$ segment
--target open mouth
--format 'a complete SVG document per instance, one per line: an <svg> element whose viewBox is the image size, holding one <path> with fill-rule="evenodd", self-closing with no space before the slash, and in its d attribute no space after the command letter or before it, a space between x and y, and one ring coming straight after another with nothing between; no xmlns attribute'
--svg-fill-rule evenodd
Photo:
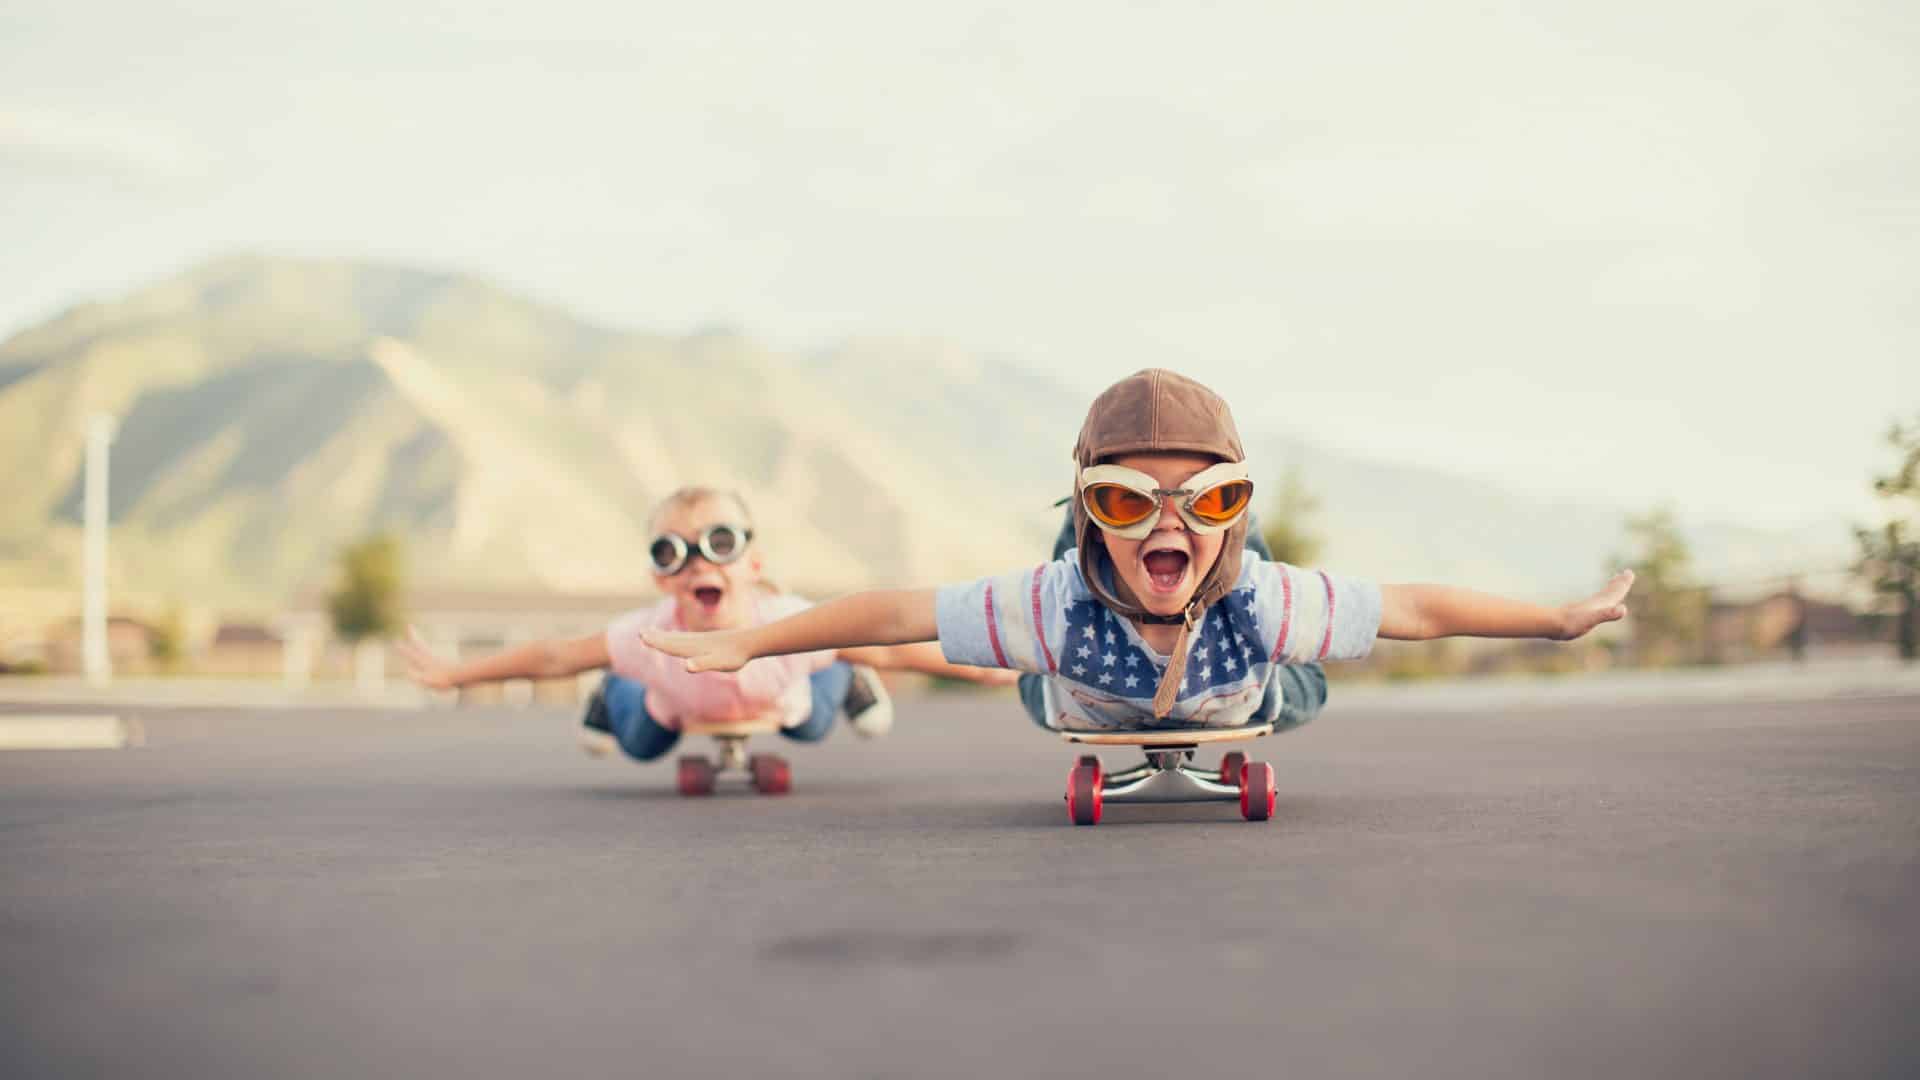
<svg viewBox="0 0 1920 1080"><path fill-rule="evenodd" d="M1185 580L1190 562L1190 556L1183 551L1171 550L1158 550L1146 554L1142 560L1150 584L1155 591L1164 594L1172 594L1178 591Z"/></svg>
<svg viewBox="0 0 1920 1080"><path fill-rule="evenodd" d="M705 613L711 614L717 611L724 598L724 591L718 586L701 586L694 589L692 594L695 601Z"/></svg>

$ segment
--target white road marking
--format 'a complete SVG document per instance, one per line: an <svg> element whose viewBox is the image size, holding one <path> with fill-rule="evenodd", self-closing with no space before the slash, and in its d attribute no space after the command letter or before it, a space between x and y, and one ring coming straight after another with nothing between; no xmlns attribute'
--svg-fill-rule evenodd
<svg viewBox="0 0 1920 1080"><path fill-rule="evenodd" d="M0 750L51 750L118 749L140 744L142 740L139 725L108 714L0 714Z"/></svg>

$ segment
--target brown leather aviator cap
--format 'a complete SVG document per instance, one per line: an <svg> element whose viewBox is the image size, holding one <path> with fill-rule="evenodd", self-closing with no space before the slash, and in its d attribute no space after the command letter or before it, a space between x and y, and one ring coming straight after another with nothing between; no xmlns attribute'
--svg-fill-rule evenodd
<svg viewBox="0 0 1920 1080"><path fill-rule="evenodd" d="M1164 718L1170 712L1184 674L1189 633L1209 606L1226 595L1238 579L1248 527L1246 515L1225 532L1220 555L1201 581L1182 617L1160 616L1120 599L1108 586L1112 562L1099 528L1091 523L1079 494L1079 471L1121 454L1156 451L1198 453L1233 462L1246 460L1238 432L1226 402L1207 387L1166 369L1145 369L1109 387L1092 403L1075 446L1076 471L1073 517L1080 568L1086 584L1100 602L1123 617L1151 622L1184 624L1154 698L1155 718Z"/></svg>

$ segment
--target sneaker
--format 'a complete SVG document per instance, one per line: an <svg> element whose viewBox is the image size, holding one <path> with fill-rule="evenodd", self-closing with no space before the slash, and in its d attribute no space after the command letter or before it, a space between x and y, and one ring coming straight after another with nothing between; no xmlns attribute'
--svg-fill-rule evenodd
<svg viewBox="0 0 1920 1080"><path fill-rule="evenodd" d="M604 758L615 755L619 750L617 740L611 735L584 727L578 730L578 743L584 753L593 758Z"/></svg>
<svg viewBox="0 0 1920 1080"><path fill-rule="evenodd" d="M893 711L890 696L876 671L867 665L855 664L852 668L852 679L842 707L856 733L866 738L878 737L887 733L893 725Z"/></svg>
<svg viewBox="0 0 1920 1080"><path fill-rule="evenodd" d="M604 680L590 696L581 719L581 727L578 733L579 743L583 751L592 757L605 757L618 750L618 743L611 731L604 695Z"/></svg>

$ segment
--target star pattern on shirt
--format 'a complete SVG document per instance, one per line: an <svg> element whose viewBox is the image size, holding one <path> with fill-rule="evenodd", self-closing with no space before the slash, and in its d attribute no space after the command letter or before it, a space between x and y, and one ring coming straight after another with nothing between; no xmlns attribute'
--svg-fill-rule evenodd
<svg viewBox="0 0 1920 1080"><path fill-rule="evenodd" d="M1071 644L1067 653L1077 658L1075 662L1063 668L1063 674L1072 673L1084 685L1092 685L1129 699L1137 699L1153 690L1153 682L1133 673L1141 669L1143 660L1151 661L1135 639L1126 634L1120 620L1102 605L1090 600L1066 605L1064 639Z"/></svg>

